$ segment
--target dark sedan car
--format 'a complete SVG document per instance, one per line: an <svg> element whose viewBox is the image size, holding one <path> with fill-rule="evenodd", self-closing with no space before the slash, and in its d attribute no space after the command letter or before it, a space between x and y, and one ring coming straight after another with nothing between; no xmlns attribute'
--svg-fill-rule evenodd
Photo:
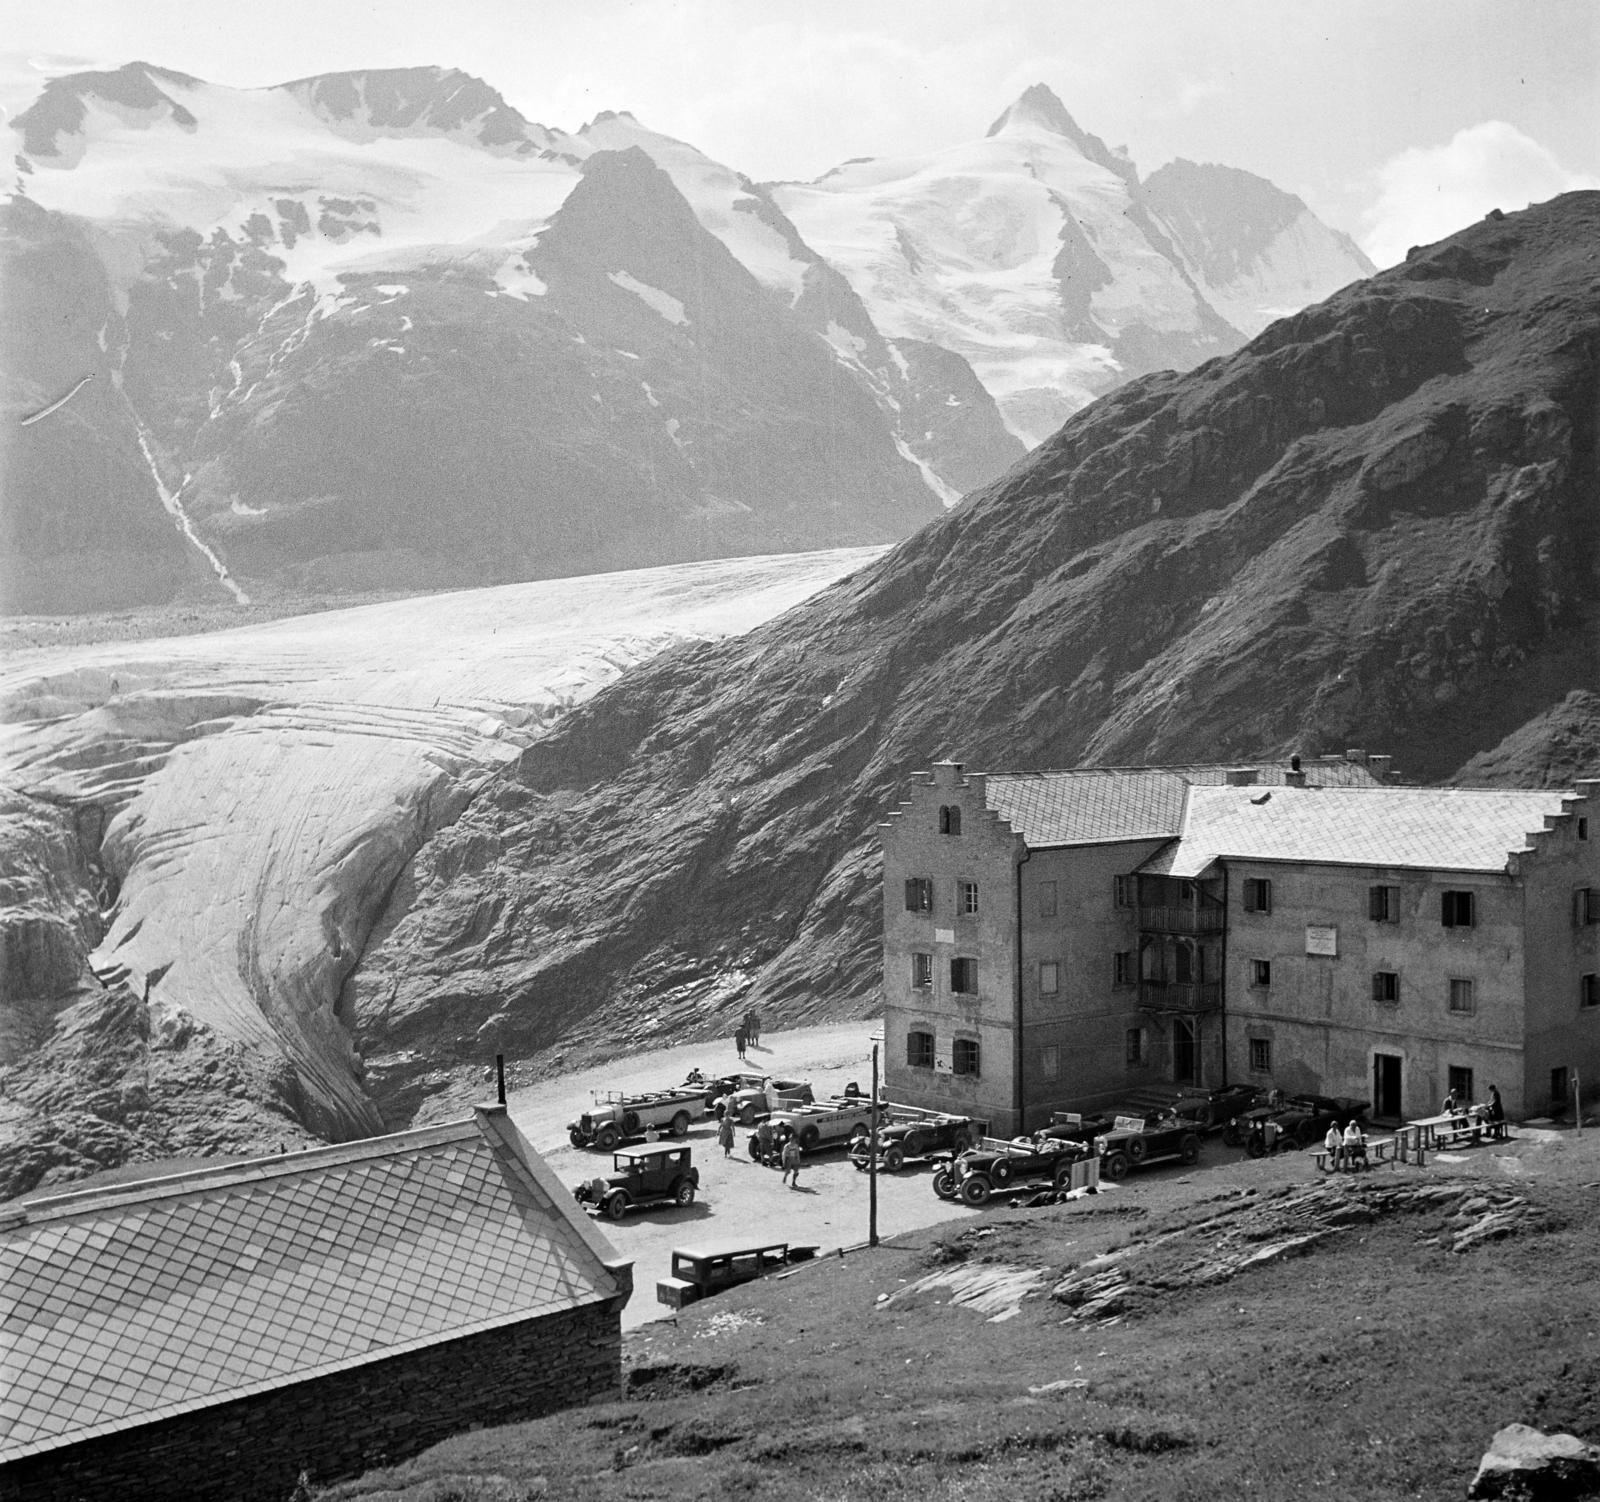
<svg viewBox="0 0 1600 1502"><path fill-rule="evenodd" d="M1222 1127L1233 1118L1261 1103L1267 1093L1256 1085L1236 1084L1209 1091L1201 1091L1180 1095L1171 1108L1174 1114L1192 1122L1195 1128L1203 1132Z"/></svg>

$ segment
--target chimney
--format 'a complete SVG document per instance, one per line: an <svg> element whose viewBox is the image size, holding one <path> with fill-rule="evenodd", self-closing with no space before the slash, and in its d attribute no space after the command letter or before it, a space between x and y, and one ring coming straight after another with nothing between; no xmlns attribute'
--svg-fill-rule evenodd
<svg viewBox="0 0 1600 1502"><path fill-rule="evenodd" d="M1363 748L1347 748L1344 754L1346 762L1362 765L1366 764L1367 754Z"/></svg>
<svg viewBox="0 0 1600 1502"><path fill-rule="evenodd" d="M1376 781L1388 781L1392 760L1392 756L1385 754L1372 754L1367 759L1367 764Z"/></svg>
<svg viewBox="0 0 1600 1502"><path fill-rule="evenodd" d="M1233 767L1225 769L1225 786L1252 786L1257 784L1259 780L1259 774L1258 769L1251 767Z"/></svg>
<svg viewBox="0 0 1600 1502"><path fill-rule="evenodd" d="M1306 775L1302 768L1301 758L1297 753L1290 757L1290 768L1284 775L1285 786L1302 788L1306 786Z"/></svg>

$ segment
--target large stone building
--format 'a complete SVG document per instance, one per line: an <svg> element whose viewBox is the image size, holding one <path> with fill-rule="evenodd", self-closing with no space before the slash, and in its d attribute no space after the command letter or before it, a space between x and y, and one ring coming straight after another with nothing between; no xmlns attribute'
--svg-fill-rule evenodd
<svg viewBox="0 0 1600 1502"><path fill-rule="evenodd" d="M632 1289L631 1264L618 1256L509 1121L503 1105L489 1105L469 1120L365 1141L0 1206L0 1497L56 1502L88 1497L284 1502L304 1470L315 1483L406 1457L460 1429L526 1418L620 1391L621 1311Z"/></svg>
<svg viewBox="0 0 1600 1502"><path fill-rule="evenodd" d="M1486 791L1392 786L1386 759L1355 752L1286 765L1105 769L980 776L948 762L914 778L911 796L883 825L886 1084L893 1100L984 1117L997 1132L1033 1130L1055 1110L1106 1106L1150 1086L1210 1088L1237 1081L1370 1099L1378 1117L1416 1116L1434 1110L1448 1088L1481 1099L1495 1083L1513 1115L1564 1107L1575 1071L1600 1078L1600 827L1588 831L1599 782L1580 782L1574 791Z"/></svg>

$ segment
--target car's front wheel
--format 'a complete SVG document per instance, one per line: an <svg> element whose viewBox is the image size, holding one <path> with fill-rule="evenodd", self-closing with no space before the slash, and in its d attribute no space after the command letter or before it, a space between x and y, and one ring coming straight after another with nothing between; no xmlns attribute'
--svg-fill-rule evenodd
<svg viewBox="0 0 1600 1502"><path fill-rule="evenodd" d="M620 1141L620 1135L615 1126L608 1125L600 1130L595 1139L596 1145L603 1151L613 1151Z"/></svg>
<svg viewBox="0 0 1600 1502"><path fill-rule="evenodd" d="M893 1144L884 1151L883 1162L885 1169L890 1172L896 1172L904 1166L906 1153L899 1144Z"/></svg>
<svg viewBox="0 0 1600 1502"><path fill-rule="evenodd" d="M688 1135L690 1124L690 1118L688 1112L679 1110L673 1117L671 1124L672 1135L676 1138L682 1138Z"/></svg>
<svg viewBox="0 0 1600 1502"><path fill-rule="evenodd" d="M963 1181L960 1193L965 1203L971 1206L978 1206L988 1202L992 1193L992 1186L989 1180L981 1175L971 1175Z"/></svg>
<svg viewBox="0 0 1600 1502"><path fill-rule="evenodd" d="M695 1185L690 1181L686 1179L679 1182L675 1196L676 1203L680 1206L686 1207L693 1204L696 1192Z"/></svg>
<svg viewBox="0 0 1600 1502"><path fill-rule="evenodd" d="M1180 1160L1187 1165L1191 1165L1199 1160L1201 1149L1199 1136L1191 1133L1184 1137L1180 1145Z"/></svg>
<svg viewBox="0 0 1600 1502"><path fill-rule="evenodd" d="M629 1202L627 1194L622 1191L616 1191L607 1198L604 1204L604 1210L610 1220L614 1221L621 1221L627 1213Z"/></svg>
<svg viewBox="0 0 1600 1502"><path fill-rule="evenodd" d="M932 1180L932 1188L937 1196L945 1200L954 1200L957 1195L956 1181L952 1169L947 1166L936 1171Z"/></svg>
<svg viewBox="0 0 1600 1502"><path fill-rule="evenodd" d="M1119 1149L1104 1157L1101 1167L1102 1175L1111 1181L1119 1181L1127 1175L1130 1165L1128 1155Z"/></svg>

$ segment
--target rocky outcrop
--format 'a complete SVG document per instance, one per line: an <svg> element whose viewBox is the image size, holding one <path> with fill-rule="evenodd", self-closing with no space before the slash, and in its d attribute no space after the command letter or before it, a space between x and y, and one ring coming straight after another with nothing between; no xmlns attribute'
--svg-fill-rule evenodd
<svg viewBox="0 0 1600 1502"><path fill-rule="evenodd" d="M1511 1423L1496 1432L1469 1487L1469 1498L1501 1499L1505 1502L1577 1502L1600 1495L1600 1447L1565 1433L1547 1434L1522 1423Z"/></svg>
<svg viewBox="0 0 1600 1502"><path fill-rule="evenodd" d="M1095 403L1008 475L869 567L745 638L672 651L575 712L415 861L347 991L368 1050L398 1029L406 1045L470 1057L493 1034L511 1054L710 1034L749 1004L790 1021L875 1011L880 937L878 861L872 832L917 768L950 755L980 770L1229 758L1380 746L1415 778L1443 779L1598 680L1595 427L1600 325L1595 273L1600 194L1579 194L1472 228L1265 331L1240 353L1186 374L1151 375ZM1507 752L1494 775L1518 782L1533 769ZM1551 775L1600 759L1578 744Z"/></svg>
<svg viewBox="0 0 1600 1502"><path fill-rule="evenodd" d="M1126 1247L1064 1271L1054 1284L1050 1296L1070 1310L1069 1319L1079 1322L1136 1314L1155 1307L1174 1292L1225 1283L1256 1267L1313 1252L1321 1243L1351 1228L1369 1226L1387 1217L1404 1215L1442 1217L1442 1230L1422 1240L1460 1254L1491 1240L1541 1229L1548 1223L1544 1212L1525 1198L1501 1187L1419 1182L1377 1185L1368 1180L1324 1181L1259 1197L1250 1189L1223 1196L1178 1228L1151 1233L1135 1228Z"/></svg>

